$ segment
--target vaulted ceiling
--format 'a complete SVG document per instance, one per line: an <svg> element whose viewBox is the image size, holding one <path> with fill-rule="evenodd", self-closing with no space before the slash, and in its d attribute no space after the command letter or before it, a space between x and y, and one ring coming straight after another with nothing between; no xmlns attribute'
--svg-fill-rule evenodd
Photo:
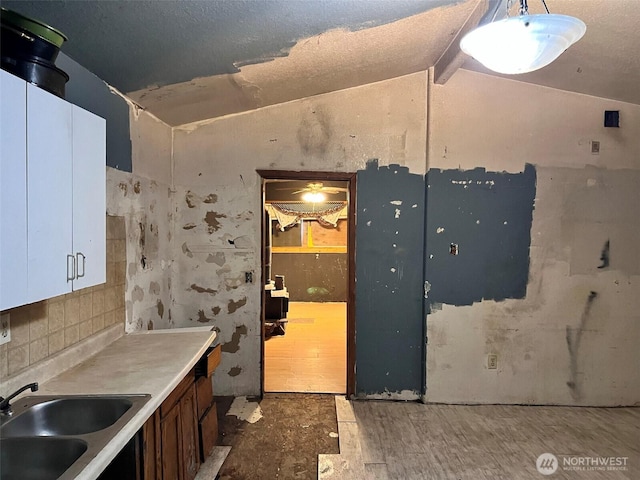
<svg viewBox="0 0 640 480"><path fill-rule="evenodd" d="M458 53L459 34L496 13L497 19L505 16L507 0L210 0L132 1L2 0L2 6L40 20L64 32L70 38L61 48L66 54L171 126L217 117L423 71L435 65L442 74L438 78L442 83L460 67L491 74L475 61ZM582 19L588 25L585 37L561 56L556 62L540 71L511 78L555 88L640 104L640 35L636 29L640 23L639 0L546 0L551 12L572 15ZM537 0L529 0L530 13L542 13L542 3Z"/></svg>

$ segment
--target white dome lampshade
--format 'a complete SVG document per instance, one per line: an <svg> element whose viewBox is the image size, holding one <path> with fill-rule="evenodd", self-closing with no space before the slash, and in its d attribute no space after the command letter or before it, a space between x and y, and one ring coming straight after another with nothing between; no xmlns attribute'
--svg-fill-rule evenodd
<svg viewBox="0 0 640 480"><path fill-rule="evenodd" d="M462 51L473 57L489 69L502 74L522 74L543 68L555 60L568 48L582 37L586 31L585 23L574 17L556 14L537 14L512 17L484 25L470 32L461 39L460 46Z"/></svg>

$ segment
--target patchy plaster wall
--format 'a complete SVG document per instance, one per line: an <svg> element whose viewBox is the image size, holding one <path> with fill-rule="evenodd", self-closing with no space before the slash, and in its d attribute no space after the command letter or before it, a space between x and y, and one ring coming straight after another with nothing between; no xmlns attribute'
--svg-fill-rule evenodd
<svg viewBox="0 0 640 480"><path fill-rule="evenodd" d="M175 281L172 287L175 303L171 316L176 326L211 324L217 326L223 347L222 362L215 375L216 390L219 394L251 395L260 393L260 277L260 273L261 185L256 169L332 171L355 171L364 169L368 158L381 158L380 164L395 163L421 175L425 172L426 73L420 73L392 80L265 108L255 111L174 129L175 233L173 255L175 259ZM254 284L244 284L244 271L254 271Z"/></svg>
<svg viewBox="0 0 640 480"><path fill-rule="evenodd" d="M427 401L454 403L518 403L584 405L635 405L640 399L640 349L640 322L638 288L640 217L634 206L640 201L637 187L640 181L640 141L634 127L640 120L640 107L481 75L461 70L444 86L433 87L433 141L429 150L430 168L451 168L523 171L525 162L536 165L536 192L531 231L530 268L525 299L486 300L467 306L446 305L427 316ZM605 129L602 125L604 109L620 110L623 121L620 129ZM487 369L487 356L490 352L498 356L498 369ZM600 155L591 155L589 140L601 141ZM427 228L437 228L427 219Z"/></svg>
<svg viewBox="0 0 640 480"><path fill-rule="evenodd" d="M128 332L144 329L172 328L171 309L172 251L170 247L173 233L172 192L170 186L171 147L172 133L168 126L145 112L137 112L131 105L130 118L134 174L107 167L107 213L124 217L126 230L126 319L122 319Z"/></svg>

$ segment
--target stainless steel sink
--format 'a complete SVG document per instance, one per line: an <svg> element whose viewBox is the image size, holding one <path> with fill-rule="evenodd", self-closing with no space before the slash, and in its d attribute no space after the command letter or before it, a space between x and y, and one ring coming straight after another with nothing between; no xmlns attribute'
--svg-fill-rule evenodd
<svg viewBox="0 0 640 480"><path fill-rule="evenodd" d="M19 438L3 438L0 445L0 475L3 480L19 480L29 479L40 480L57 479L88 450L87 443L83 440L71 438L31 437Z"/></svg>
<svg viewBox="0 0 640 480"><path fill-rule="evenodd" d="M122 397L72 397L68 398L58 398L33 405L22 413L16 416L2 427L2 437L23 436L58 436L83 435L101 430L112 425L132 407L133 403L131 399Z"/></svg>
<svg viewBox="0 0 640 480"><path fill-rule="evenodd" d="M11 480L15 478L20 480L53 478L74 479L86 466L140 410L149 399L150 395L74 395L72 396L27 396L14 401L12 407L14 412L12 416L0 418L0 480Z"/></svg>

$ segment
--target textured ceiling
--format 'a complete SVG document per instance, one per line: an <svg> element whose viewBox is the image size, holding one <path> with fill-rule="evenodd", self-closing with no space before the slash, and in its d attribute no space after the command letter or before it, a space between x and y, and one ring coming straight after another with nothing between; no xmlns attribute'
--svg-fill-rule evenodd
<svg viewBox="0 0 640 480"><path fill-rule="evenodd" d="M70 38L62 48L66 54L170 125L179 125L387 79L424 70L436 64L453 40L453 54L457 52L456 34L467 24L477 24L480 15L501 4L499 17L504 15L505 0L287 0L58 1L2 0L2 6L39 19L63 31ZM574 15L587 22L587 34L555 63L537 72L512 78L523 81L640 104L640 37L636 29L640 22L640 0L546 0L552 12ZM462 67L488 73L471 58ZM541 2L529 0L531 13L539 13Z"/></svg>

